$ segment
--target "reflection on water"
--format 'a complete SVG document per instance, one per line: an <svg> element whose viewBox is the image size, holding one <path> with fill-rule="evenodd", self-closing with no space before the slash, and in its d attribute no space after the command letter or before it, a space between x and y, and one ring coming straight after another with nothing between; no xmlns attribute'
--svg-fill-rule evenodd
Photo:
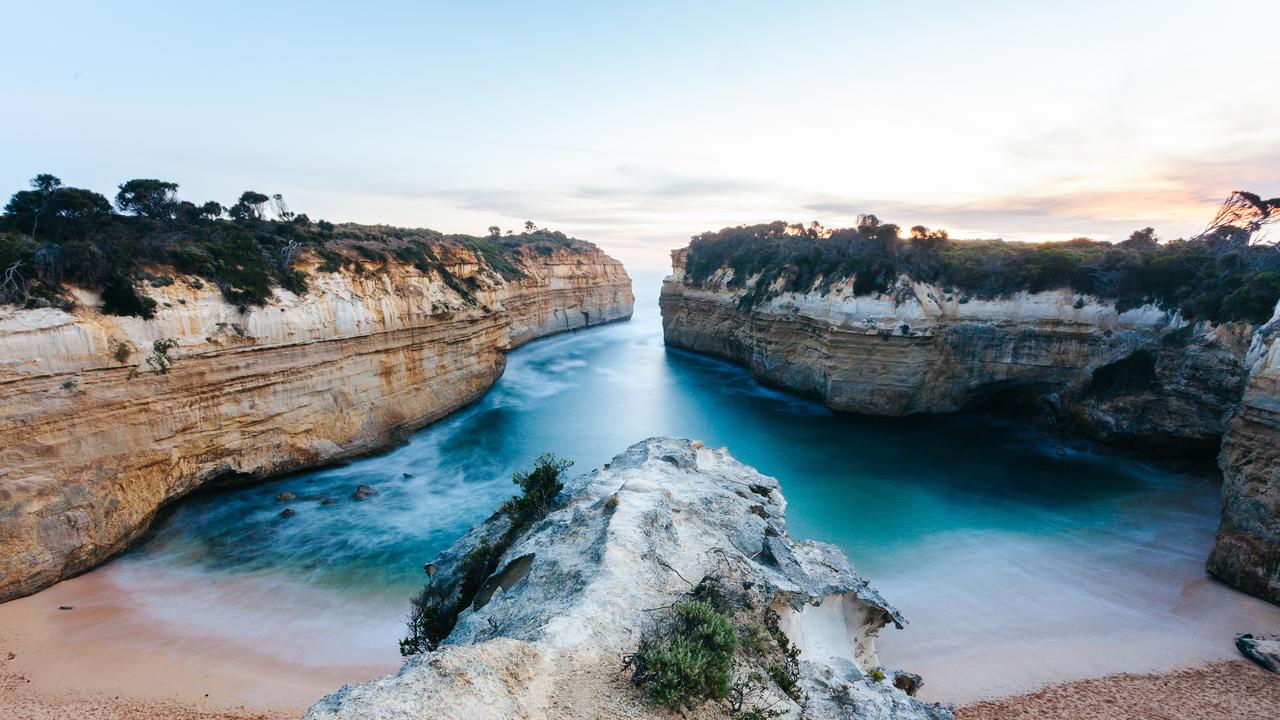
<svg viewBox="0 0 1280 720"><path fill-rule="evenodd" d="M738 367L663 346L656 304L657 276L638 278L635 320L536 342L511 354L506 374L480 402L415 435L409 443L389 453L244 489L193 497L164 519L151 540L107 568L112 580L154 617L201 632L234 637L318 664L392 661L408 597L422 580L421 566L514 490L509 475L546 450L575 460L580 471L601 465L634 441L657 435L692 436L721 447L783 482L792 534L834 542L916 623L882 642L886 663L935 669L944 689L997 686L988 672L945 680L958 665L1000 661L1016 646L1034 654L1139 629L1160 648L1154 667L1231 649L1222 627L1254 617L1277 624L1276 612L1204 579L1202 569L1216 520L1216 487L1206 479L1166 471L1088 443L1065 441L1019 423L970 417L883 419L834 415L819 405L759 385ZM1097 659L1045 663L1060 676L1098 672ZM357 484L373 485L381 494L363 502L351 498ZM285 504L275 498L284 491L297 497ZM1216 623L1202 628L1201 608ZM297 512L292 518L279 517L286 504Z"/></svg>

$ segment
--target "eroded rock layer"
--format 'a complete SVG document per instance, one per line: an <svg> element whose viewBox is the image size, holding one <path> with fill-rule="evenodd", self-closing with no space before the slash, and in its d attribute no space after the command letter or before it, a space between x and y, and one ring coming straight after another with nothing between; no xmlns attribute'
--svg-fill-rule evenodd
<svg viewBox="0 0 1280 720"><path fill-rule="evenodd" d="M832 409L876 415L946 412L1011 404L1108 441L1171 453L1211 456L1221 446L1225 480L1223 527L1209 567L1216 575L1250 592L1275 601L1280 547L1276 448L1280 446L1280 400L1273 323L1260 329L1245 323L1191 323L1151 305L1120 311L1112 304L1062 290L985 300L903 277L885 293L855 297L851 281L832 284L828 292L782 293L755 305L743 300L753 289L751 280L731 286L732 271L724 268L699 285L685 280L686 250L677 250L661 296L665 342L670 346L716 355L740 364L766 382L820 399Z"/></svg>
<svg viewBox="0 0 1280 720"><path fill-rule="evenodd" d="M514 532L506 514L498 513L474 528L432 563L432 586L451 599L467 581L477 553L502 548L473 597L465 597L456 624L438 649L412 657L396 675L344 687L313 705L307 720L452 718L474 720L521 718L634 718L671 716L630 687L621 657L634 651L654 612L668 607L707 575L733 579L734 586L753 588L778 615L778 625L800 651L794 688L763 681L759 702L780 717L943 720L951 713L908 696L899 686L914 687L919 678L879 667L874 641L884 626L906 622L856 571L838 548L824 543L794 540L787 534L786 503L776 480L736 461L726 451L707 448L687 439L655 438L633 445L603 468L569 481L548 516ZM690 712L689 717L727 717L726 709L715 702ZM743 666L734 677L750 675Z"/></svg>
<svg viewBox="0 0 1280 720"><path fill-rule="evenodd" d="M1219 460L1223 475L1223 497L1222 520L1207 567L1214 575L1250 593L1280 604L1280 316L1258 331L1248 358L1248 384L1224 440Z"/></svg>
<svg viewBox="0 0 1280 720"><path fill-rule="evenodd" d="M358 272L319 272L314 261L304 263L311 290L301 297L279 289L268 305L243 311L226 303L217 289L189 279L147 291L161 304L154 319L99 315L97 297L79 290L76 310L0 308L0 601L27 594L102 562L144 533L159 507L209 483L259 477L315 466L378 449L476 399L501 375L509 349L540 336L630 317L633 300L629 278L619 262L586 244L581 249L522 255L524 279L505 281L476 256L460 250L447 260L449 272L474 290L465 299L433 273L393 261ZM156 340L175 338L172 367L162 373L148 360Z"/></svg>

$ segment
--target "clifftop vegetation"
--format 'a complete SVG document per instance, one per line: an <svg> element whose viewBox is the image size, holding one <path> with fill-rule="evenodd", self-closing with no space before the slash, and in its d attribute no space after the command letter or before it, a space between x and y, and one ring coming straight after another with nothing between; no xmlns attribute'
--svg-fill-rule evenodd
<svg viewBox="0 0 1280 720"><path fill-rule="evenodd" d="M749 289L739 303L747 309L782 292L828 291L833 283L852 278L855 295L885 292L900 274L953 289L958 295L985 298L1062 288L1114 301L1121 310L1152 302L1196 320L1266 322L1280 297L1280 247L1262 237L1265 226L1280 220L1280 197L1267 200L1240 191L1229 198L1205 232L1192 238L1159 242L1151 227L1136 231L1127 240L1115 244L1083 238L1062 242L1022 243L993 240L951 240L945 232L914 226L903 239L899 226L881 222L873 215L860 216L854 228L828 230L815 223L807 227L782 222L729 228L692 237L685 272L691 284L705 286L717 270L726 266L734 271L728 286Z"/></svg>
<svg viewBox="0 0 1280 720"><path fill-rule="evenodd" d="M494 275L510 281L524 277L521 253L549 254L560 248L582 251L594 246L526 223L523 233L502 232L494 225L487 236L449 235L430 230L328 223L291 210L282 196L246 191L229 208L213 200L199 205L179 198L178 184L154 179L133 179L120 185L114 203L92 190L65 186L55 175L40 174L31 181L31 188L13 193L0 218L0 303L71 308L72 302L64 291L66 282L101 291L105 313L152 317L156 303L138 290L140 283L162 286L174 282L170 275L150 275L146 269L165 269L214 282L228 301L242 308L267 302L275 285L300 294L307 291L307 276L294 265L306 250L320 257L319 271L374 272L392 258L438 276L470 303L479 284L474 277L457 278L447 267L474 253Z"/></svg>

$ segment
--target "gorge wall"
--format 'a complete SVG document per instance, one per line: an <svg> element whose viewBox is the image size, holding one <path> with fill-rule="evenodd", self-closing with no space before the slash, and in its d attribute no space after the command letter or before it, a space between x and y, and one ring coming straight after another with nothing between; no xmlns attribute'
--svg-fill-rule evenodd
<svg viewBox="0 0 1280 720"><path fill-rule="evenodd" d="M1280 340L1280 316L1258 330L1246 361L1249 374L1246 389L1225 435L1219 460L1223 475L1223 498L1222 521L1207 566L1210 572L1252 594L1280 604Z"/></svg>
<svg viewBox="0 0 1280 720"><path fill-rule="evenodd" d="M328 463L395 444L408 433L476 399L504 372L506 352L523 343L552 333L629 318L633 302L630 280L621 264L587 243L576 247L519 254L523 279L503 280L478 254L452 247L443 261L452 279L401 262L357 263L357 271L321 272L317 258L304 257L296 266L307 273L310 290L301 296L277 288L266 306L241 310L227 303L217 289L189 277L145 291L160 304L153 319L102 315L95 294L75 288L76 310L0 308L0 602L29 593L97 565L143 535L160 507L202 486L262 477ZM175 338L174 365L163 374L145 362L156 340ZM453 289L461 282L470 289L470 298Z"/></svg>
<svg viewBox="0 0 1280 720"><path fill-rule="evenodd" d="M1151 305L1119 312L1114 305L1062 290L983 300L902 277L884 293L854 296L851 280L834 283L826 293L781 293L751 307L740 301L753 287L729 287L733 271L725 267L698 285L685 279L686 250L673 251L673 274L665 280L661 297L665 342L670 346L719 356L744 366L763 381L819 399L833 409L875 415L937 413L1012 404L1109 442L1165 452L1209 455L1220 447L1225 480L1223 525L1209 568L1215 575L1251 593L1280 603L1280 524L1276 448L1280 443L1280 398L1277 394L1277 354L1272 337L1276 319L1259 331L1247 323L1191 323Z"/></svg>

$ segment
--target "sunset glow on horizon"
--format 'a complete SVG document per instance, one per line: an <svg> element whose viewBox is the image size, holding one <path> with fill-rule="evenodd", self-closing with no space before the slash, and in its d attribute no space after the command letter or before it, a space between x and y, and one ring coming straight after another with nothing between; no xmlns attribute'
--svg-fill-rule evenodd
<svg viewBox="0 0 1280 720"><path fill-rule="evenodd" d="M245 189L283 193L293 207L316 218L482 233L491 225L516 229L526 220L596 242L632 267L663 268L669 250L705 229L776 220L848 227L859 212L900 224L946 228L953 236L1055 241L1080 236L1116 241L1147 225L1168 239L1198 232L1233 189L1280 196L1280 97L1273 76L1280 63L1280 3L1249 0L1230 6L1197 2L1085 2L1048 8L1012 2L649 3L633 9L574 3L383 3L375 8L303 3L229 4L216 10L139 2L125 9L70 1L56 18L31 6L8 8L7 64L20 69L3 80L9 111L0 116L3 189L12 194L40 171L109 195L125 178L157 177L178 182L185 198L228 202Z"/></svg>

